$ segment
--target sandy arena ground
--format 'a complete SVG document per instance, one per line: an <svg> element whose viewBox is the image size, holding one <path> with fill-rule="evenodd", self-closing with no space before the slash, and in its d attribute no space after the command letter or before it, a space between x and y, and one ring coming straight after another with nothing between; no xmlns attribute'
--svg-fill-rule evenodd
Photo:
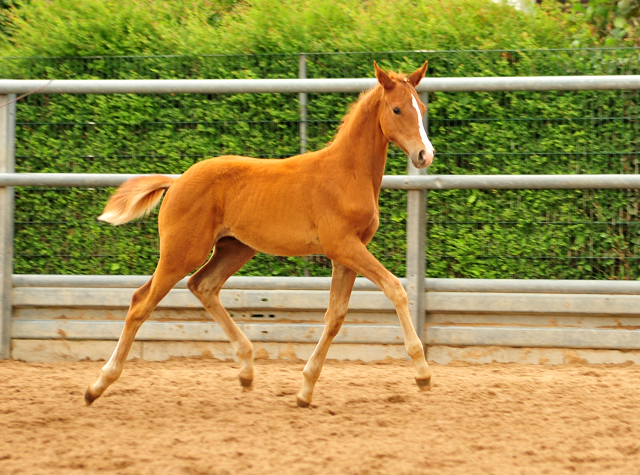
<svg viewBox="0 0 640 475"><path fill-rule="evenodd" d="M435 381L431 393L420 393L413 382L411 364L401 360L377 365L328 361L318 384L311 409L296 408L295 397L301 378L302 362L257 361L255 390L243 392L236 379L237 364L206 359L177 359L160 363L129 361L122 376L91 408L83 404L84 386L95 379L103 363L28 364L15 361L0 361L0 474L99 473L136 474L470 474L528 474L549 473L640 474L640 366L538 366L516 365L432 366Z"/></svg>

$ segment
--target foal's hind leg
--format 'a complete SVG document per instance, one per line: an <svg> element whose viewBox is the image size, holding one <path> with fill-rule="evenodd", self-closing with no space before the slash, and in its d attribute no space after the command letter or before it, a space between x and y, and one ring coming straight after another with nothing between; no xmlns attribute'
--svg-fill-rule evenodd
<svg viewBox="0 0 640 475"><path fill-rule="evenodd" d="M189 279L188 287L201 302L214 319L221 327L229 339L236 355L240 361L241 367L239 378L241 385L245 387L250 387L253 379L253 348L251 343L234 322L221 304L219 294L222 287L228 278L236 272L255 255L256 251L233 238L226 238L219 241L216 245L213 255L210 260Z"/></svg>
<svg viewBox="0 0 640 475"><path fill-rule="evenodd" d="M321 337L313 353L303 371L303 385L297 396L297 406L302 407L308 407L311 402L314 386L321 373L322 367L332 341L339 331L347 313L349 300L356 277L356 272L334 261L333 266L329 305L325 317L325 327Z"/></svg>
<svg viewBox="0 0 640 475"><path fill-rule="evenodd" d="M406 351L412 360L416 369L415 377L417 385L423 390L430 389L431 373L425 358L424 348L414 329L409 312L407 294L399 280L391 273L369 252L364 244L355 238L341 240L340 245L330 250L326 249L328 256L354 270L375 283L394 304L399 318L404 338Z"/></svg>
<svg viewBox="0 0 640 475"><path fill-rule="evenodd" d="M215 227L202 219L199 223L186 214L171 216L172 207L165 207L164 216L168 216L169 225L163 226L160 220L160 257L157 268L150 280L134 293L121 335L113 355L102 369L99 379L87 388L85 395L85 403L90 404L103 393L108 386L117 380L121 373L135 336L142 323L148 318L155 307L161 301L177 282L205 261L213 245L213 234ZM163 218L163 208L159 217Z"/></svg>
<svg viewBox="0 0 640 475"><path fill-rule="evenodd" d="M99 379L93 384L88 387L85 393L85 403L90 404L102 394L108 386L118 379L123 369L128 354L136 334L143 322L148 318L155 307L177 282L191 270L166 269L161 260L154 274L148 282L134 293L121 335L113 355L102 369Z"/></svg>

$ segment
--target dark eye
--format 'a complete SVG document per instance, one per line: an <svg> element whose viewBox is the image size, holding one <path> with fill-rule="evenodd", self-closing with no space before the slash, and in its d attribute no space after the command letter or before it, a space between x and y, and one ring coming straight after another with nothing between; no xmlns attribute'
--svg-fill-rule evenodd
<svg viewBox="0 0 640 475"><path fill-rule="evenodd" d="M398 114L396 115L400 114L401 111L400 110L398 107L394 107L393 110L394 114Z"/></svg>

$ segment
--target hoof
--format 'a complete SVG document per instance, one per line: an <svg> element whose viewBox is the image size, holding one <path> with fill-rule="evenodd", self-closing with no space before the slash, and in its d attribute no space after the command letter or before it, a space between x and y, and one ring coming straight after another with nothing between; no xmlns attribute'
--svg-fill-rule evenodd
<svg viewBox="0 0 640 475"><path fill-rule="evenodd" d="M251 388L252 384L252 379L247 379L240 377L239 378L240 383L243 388Z"/></svg>
<svg viewBox="0 0 640 475"><path fill-rule="evenodd" d="M297 395L296 402L297 406L301 408L306 408L310 406L310 402L307 402L303 400L298 396Z"/></svg>
<svg viewBox="0 0 640 475"><path fill-rule="evenodd" d="M95 396L91 394L89 388L87 388L86 392L85 390L84 398L86 405L90 405L100 396Z"/></svg>
<svg viewBox="0 0 640 475"><path fill-rule="evenodd" d="M416 377L416 383L420 390L423 391L427 391L431 389L431 378L425 379L417 379Z"/></svg>

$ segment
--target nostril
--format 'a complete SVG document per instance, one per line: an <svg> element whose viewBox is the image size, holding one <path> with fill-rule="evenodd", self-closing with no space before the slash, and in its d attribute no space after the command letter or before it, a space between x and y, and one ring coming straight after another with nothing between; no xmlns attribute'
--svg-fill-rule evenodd
<svg viewBox="0 0 640 475"><path fill-rule="evenodd" d="M421 150L418 155L418 162L420 163L424 163L425 161L425 156L426 152L425 150Z"/></svg>

